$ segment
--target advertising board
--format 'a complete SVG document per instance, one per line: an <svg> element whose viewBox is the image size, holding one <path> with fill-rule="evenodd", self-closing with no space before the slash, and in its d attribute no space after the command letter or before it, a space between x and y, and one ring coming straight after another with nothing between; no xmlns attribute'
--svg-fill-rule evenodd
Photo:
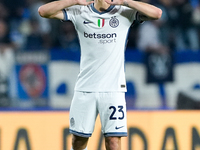
<svg viewBox="0 0 200 150"><path fill-rule="evenodd" d="M122 150L199 150L200 146L200 122L199 118L200 112L198 111L129 111L127 116L128 122L128 137L122 139ZM69 133L69 113L66 111L55 111L57 112L49 111L41 111L43 112L37 111L39 112L0 112L0 150L70 150L71 146L71 136ZM88 144L88 150L105 150L103 137L101 133L101 127L100 122L98 117L96 124L95 130Z"/></svg>

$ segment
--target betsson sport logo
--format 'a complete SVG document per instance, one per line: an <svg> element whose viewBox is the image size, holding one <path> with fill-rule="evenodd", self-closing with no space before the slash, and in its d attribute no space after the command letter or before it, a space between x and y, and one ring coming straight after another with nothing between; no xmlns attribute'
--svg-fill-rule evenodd
<svg viewBox="0 0 200 150"><path fill-rule="evenodd" d="M99 39L99 42L97 43L101 44L105 44L116 43L116 40L117 34L115 33L108 34L110 33L106 34L103 34L89 33L84 32L84 37L86 38L95 39Z"/></svg>
<svg viewBox="0 0 200 150"><path fill-rule="evenodd" d="M95 39L99 39L99 42L97 43L101 44L105 44L116 43L116 41L117 33L110 33L104 34L106 33L102 34L92 33L88 33L84 32L84 37L86 38ZM119 24L119 20L116 17L115 15L113 18L112 16L109 22L109 24L112 28L116 28ZM97 24L99 28L103 28L105 25L105 19L98 19L97 22ZM85 21L84 24L86 24Z"/></svg>

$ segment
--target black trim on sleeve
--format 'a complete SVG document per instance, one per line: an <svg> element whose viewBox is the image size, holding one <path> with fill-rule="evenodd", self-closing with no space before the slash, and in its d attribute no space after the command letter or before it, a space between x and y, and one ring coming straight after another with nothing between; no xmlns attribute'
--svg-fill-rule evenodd
<svg viewBox="0 0 200 150"><path fill-rule="evenodd" d="M140 19L140 15L138 11L136 14L136 19L138 23L143 23L144 21Z"/></svg>
<svg viewBox="0 0 200 150"><path fill-rule="evenodd" d="M139 17L139 12L137 10L136 14L136 18L135 16L136 20L137 21L139 22L140 18Z"/></svg>
<svg viewBox="0 0 200 150"><path fill-rule="evenodd" d="M62 11L64 15L64 20L61 21L67 21L68 20L67 13L65 9L62 10Z"/></svg>
<svg viewBox="0 0 200 150"><path fill-rule="evenodd" d="M136 18L133 22L131 26L132 27L137 24L140 24L144 22L144 21L140 19L140 16L138 11L137 10L135 17Z"/></svg>

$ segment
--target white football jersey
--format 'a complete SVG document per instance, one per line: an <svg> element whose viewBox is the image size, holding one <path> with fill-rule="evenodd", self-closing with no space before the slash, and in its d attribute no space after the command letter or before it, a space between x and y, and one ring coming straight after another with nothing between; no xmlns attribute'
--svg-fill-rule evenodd
<svg viewBox="0 0 200 150"><path fill-rule="evenodd" d="M124 66L124 52L126 47L126 43L129 29L131 25L136 18L136 13L137 11L124 6L111 6L103 12L99 12L94 8L94 4L90 4L92 5L84 6L78 5L72 6L63 10L65 16L65 20L69 20L72 21L78 34L79 39L81 48L81 54L80 71L75 87L75 91L98 92L126 92L126 86Z"/></svg>

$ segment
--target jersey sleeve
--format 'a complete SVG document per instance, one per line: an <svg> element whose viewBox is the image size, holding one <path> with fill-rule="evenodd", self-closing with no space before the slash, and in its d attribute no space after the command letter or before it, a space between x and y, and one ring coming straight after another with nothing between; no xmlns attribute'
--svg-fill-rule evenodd
<svg viewBox="0 0 200 150"><path fill-rule="evenodd" d="M68 21L68 20L73 22L73 24L76 20L77 15L81 13L80 9L81 9L80 5L76 5L74 6L73 6L66 8L62 10L64 15L64 20L62 21Z"/></svg>
<svg viewBox="0 0 200 150"><path fill-rule="evenodd" d="M136 16L135 22L139 23L143 23L144 21L140 19L139 12L138 13L137 11Z"/></svg>
<svg viewBox="0 0 200 150"><path fill-rule="evenodd" d="M145 22L141 20L139 16L140 15L138 11L134 9L129 8L124 6L123 9L122 13L129 19L132 24L132 25L138 23L136 24L140 23L138 24Z"/></svg>
<svg viewBox="0 0 200 150"><path fill-rule="evenodd" d="M130 22L132 22L137 19L136 14L137 16L137 10L129 8L125 6L122 6L122 15L127 17L128 18Z"/></svg>

